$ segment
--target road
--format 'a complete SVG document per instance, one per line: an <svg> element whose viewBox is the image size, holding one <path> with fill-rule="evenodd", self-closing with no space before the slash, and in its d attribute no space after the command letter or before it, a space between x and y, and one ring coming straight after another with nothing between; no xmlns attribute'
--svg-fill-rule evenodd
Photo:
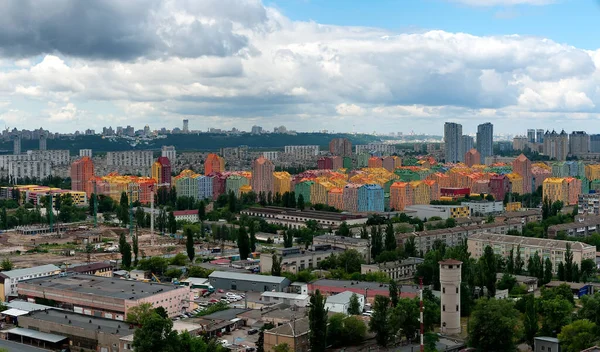
<svg viewBox="0 0 600 352"><path fill-rule="evenodd" d="M10 341L0 339L0 348L4 348L5 349L9 352L39 352L48 351L50 350L41 349L27 345L22 344Z"/></svg>

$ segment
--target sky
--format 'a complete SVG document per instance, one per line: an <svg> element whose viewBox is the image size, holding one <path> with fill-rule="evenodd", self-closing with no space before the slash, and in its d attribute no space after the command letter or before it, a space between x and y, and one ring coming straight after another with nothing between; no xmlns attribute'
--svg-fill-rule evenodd
<svg viewBox="0 0 600 352"><path fill-rule="evenodd" d="M579 130L600 134L600 25L600 1L596 0L264 0L99 0L5 0L0 2L0 119L5 128L31 129L40 127L59 132L132 125L139 129L148 124L151 129L181 127L185 118L193 131L212 128L249 130L255 124L269 130L280 125L300 131L428 133L442 135L444 121L461 122L465 134L474 134L479 123L492 122L497 134L524 134L528 128Z"/></svg>

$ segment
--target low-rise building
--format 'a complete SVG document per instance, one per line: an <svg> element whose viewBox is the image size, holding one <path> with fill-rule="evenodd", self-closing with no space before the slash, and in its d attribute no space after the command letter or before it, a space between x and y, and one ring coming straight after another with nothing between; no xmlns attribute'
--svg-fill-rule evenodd
<svg viewBox="0 0 600 352"><path fill-rule="evenodd" d="M534 352L561 352L560 343L559 339L554 337L539 336L534 338Z"/></svg>
<svg viewBox="0 0 600 352"><path fill-rule="evenodd" d="M495 223L501 222L505 222L517 220L521 222L524 226L525 225L530 222L540 222L542 219L542 214L540 209L528 209L530 210L516 211L508 211L502 214L497 215L495 218Z"/></svg>
<svg viewBox="0 0 600 352"><path fill-rule="evenodd" d="M305 318L297 319L279 326L273 329L264 332L264 348L265 352L273 352L276 345L288 344L290 351L299 352L308 352L310 348L309 337L310 327L309 320L306 316Z"/></svg>
<svg viewBox="0 0 600 352"><path fill-rule="evenodd" d="M13 270L0 272L0 299L4 302L8 301L9 296L13 298L17 296L17 283L30 279L58 275L61 271L59 267L51 264L22 269L15 269Z"/></svg>
<svg viewBox="0 0 600 352"><path fill-rule="evenodd" d="M586 237L590 236L598 231L596 230L600 228L600 216L579 216L579 215L575 217L575 222L569 223L554 225L548 227L548 238L556 238L559 234L563 234L569 237Z"/></svg>
<svg viewBox="0 0 600 352"><path fill-rule="evenodd" d="M600 194L596 193L591 194L580 194L578 197L578 214L600 215Z"/></svg>
<svg viewBox="0 0 600 352"><path fill-rule="evenodd" d="M175 218L176 221L187 221L193 223L197 222L199 221L198 214L198 210L181 210L179 211L174 211L173 214Z"/></svg>
<svg viewBox="0 0 600 352"><path fill-rule="evenodd" d="M394 280L400 280L413 279L418 265L424 262L424 258L419 258L411 257L403 260L372 264L361 264L361 274L380 272L384 273Z"/></svg>
<svg viewBox="0 0 600 352"><path fill-rule="evenodd" d="M365 301L364 295L360 294L350 291L345 291L328 297L327 298L325 308L329 310L329 312L334 312L339 313L348 314L348 310L350 306L350 302L352 295L357 295L359 305L359 309L362 313L364 307Z"/></svg>
<svg viewBox="0 0 600 352"><path fill-rule="evenodd" d="M406 211L414 212L414 215L419 218L424 219L434 217L439 217L443 219L454 218L462 218L471 216L469 206L457 205L426 205L412 205L405 207Z"/></svg>
<svg viewBox="0 0 600 352"><path fill-rule="evenodd" d="M261 294L261 301L265 304L277 304L282 303L286 305L300 307L307 307L309 304L310 296L306 294L299 294L280 292L275 292L267 291Z"/></svg>
<svg viewBox="0 0 600 352"><path fill-rule="evenodd" d="M534 292L538 287L538 279L535 277L520 275L510 275L515 278L517 283L523 285L527 288L527 292ZM504 275L504 273L497 273L497 280L501 280Z"/></svg>
<svg viewBox="0 0 600 352"><path fill-rule="evenodd" d="M381 295L389 297L389 285L373 282L345 280L319 279L308 284L308 294L314 294L318 289L323 295L328 296L347 291L363 295L365 298L365 302L369 302L373 301L376 295ZM418 295L419 289L417 285L398 285L401 298L413 298Z"/></svg>
<svg viewBox="0 0 600 352"><path fill-rule="evenodd" d="M249 274L220 271L214 271L209 276L210 285L217 289L245 291L260 292L269 291L282 292L292 282L284 277Z"/></svg>
<svg viewBox="0 0 600 352"><path fill-rule="evenodd" d="M68 268L66 272L73 273L99 276L108 277L113 277L113 268L112 264L103 262L96 262L98 263L93 263L75 266Z"/></svg>
<svg viewBox="0 0 600 352"><path fill-rule="evenodd" d="M36 311L19 317L19 326L27 329L44 333L60 334L69 340L68 343L73 350L83 349L87 350L119 352L119 338L135 333L133 327L128 324L114 320L56 309L48 309L41 311Z"/></svg>
<svg viewBox="0 0 600 352"><path fill-rule="evenodd" d="M359 252L368 263L370 256L370 240L364 239L332 235L325 235L317 236L313 238L313 245L329 245L333 248L338 249L345 249L343 250L353 249Z"/></svg>
<svg viewBox="0 0 600 352"><path fill-rule="evenodd" d="M475 215L482 216L502 213L504 210L503 201L489 201L483 200L481 201L477 201L461 202L461 205L469 207L470 211L470 215Z"/></svg>
<svg viewBox="0 0 600 352"><path fill-rule="evenodd" d="M518 221L510 221L512 222L493 223L473 225L463 226L459 226L452 228L422 231L397 235L397 240L399 245L405 245L406 242L413 237L418 250L425 253L432 249L434 243L438 240L450 247L456 246L461 244L472 235L479 234L499 234L503 235L512 230L521 233L524 225Z"/></svg>
<svg viewBox="0 0 600 352"><path fill-rule="evenodd" d="M193 297L189 287L183 286L176 286L169 284L147 283L140 281L124 280L99 276L73 274L73 275L38 278L20 282L17 288L19 296L33 302L37 299L46 299L55 301L59 307L79 313L118 320L124 320L129 309L142 303L150 303L154 308L163 307L170 318L179 315L187 310L190 301Z"/></svg>
<svg viewBox="0 0 600 352"><path fill-rule="evenodd" d="M281 225L296 229L306 227L306 222L312 220L316 221L320 225L325 228L338 228L344 221L349 225L360 225L366 223L368 217L364 215L357 215L345 213L338 213L321 211L299 210L290 208L276 207L264 207L260 208L252 207L241 211L241 214L245 214L249 216L259 217L263 219L268 223Z"/></svg>
<svg viewBox="0 0 600 352"><path fill-rule="evenodd" d="M596 247L585 243L539 238L483 233L470 235L468 241L468 250L471 254L472 258L477 259L481 257L486 247L489 246L493 249L495 254L501 255L503 257L508 257L511 250L520 249L521 257L525 262L537 252L540 257L544 260L550 258L554 274L558 271L558 266L564 259L567 245L570 245L570 249L573 256L573 262L580 266L582 260L586 259L595 260L596 254Z"/></svg>
<svg viewBox="0 0 600 352"><path fill-rule="evenodd" d="M313 269L317 268L320 262L333 254L338 254L343 252L342 250L334 249L329 245L313 245L310 249L306 250L300 247L282 248L276 249L274 253L261 253L261 258L259 266L261 273L270 273L272 268L273 258L274 256L278 256L281 263L282 271L296 274L301 271L307 269Z"/></svg>

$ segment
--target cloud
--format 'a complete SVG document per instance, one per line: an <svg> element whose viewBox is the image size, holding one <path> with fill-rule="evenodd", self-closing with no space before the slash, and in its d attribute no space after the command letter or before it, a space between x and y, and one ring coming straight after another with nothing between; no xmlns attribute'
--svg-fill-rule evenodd
<svg viewBox="0 0 600 352"><path fill-rule="evenodd" d="M505 6L524 5L528 5L539 6L552 4L556 2L556 0L448 0L450 1L467 5L472 6L488 7L495 6Z"/></svg>
<svg viewBox="0 0 600 352"><path fill-rule="evenodd" d="M0 58L5 66L0 67L0 94L14 99L10 108L29 112L19 121L25 128L41 116L57 123L56 128L74 129L73 120L88 128L134 121L138 128L148 123L152 128L173 127L183 118L190 118L190 128L219 127L220 123L244 128L259 123L269 126L283 125L300 130L350 130L353 123L358 131L372 131L375 125L390 131L412 128L439 132L442 119L455 119L467 125L485 119L511 130L521 127L523 120L547 120L553 124L585 118L594 122L600 115L600 51L584 50L542 38L516 35L498 36L479 36L435 30L416 33L401 33L375 28L324 25L314 22L292 21L279 12L256 1L149 1L146 10L139 12L140 2L97 1L84 13L73 1L59 0L55 8L76 7L71 12L54 11L42 0L40 5L49 13L42 16L39 10L19 16L39 20L27 28L34 32L40 30L39 18L61 20L43 26L58 26L75 12L90 22L79 26L81 32L107 25L90 21L99 11L119 19L123 13L132 15L128 25L114 22L113 36L105 38L109 50L93 44L96 39L92 36L88 45L77 44L79 33L69 34L72 43L54 42L38 46L36 41L24 40L18 56L6 53L6 38L11 36L0 31ZM126 49L127 53L110 54L120 46L110 43L120 36L144 45ZM144 23L156 25L151 35L141 30L139 37L127 37L127 30ZM37 38L62 34L57 28L43 34L22 33ZM197 24L217 28L218 34L196 28ZM52 107L42 106L41 101L54 103Z"/></svg>
<svg viewBox="0 0 600 352"><path fill-rule="evenodd" d="M187 0L171 0L167 1L151 0L111 0L83 2L78 0L5 0L0 3L0 55L11 57L28 57L43 54L52 54L95 59L130 60L143 57L161 57L173 55L184 57L197 57L205 55L228 56L235 54L248 45L248 39L237 31L240 26L255 27L266 19L264 7L258 1L210 0L197 1Z"/></svg>

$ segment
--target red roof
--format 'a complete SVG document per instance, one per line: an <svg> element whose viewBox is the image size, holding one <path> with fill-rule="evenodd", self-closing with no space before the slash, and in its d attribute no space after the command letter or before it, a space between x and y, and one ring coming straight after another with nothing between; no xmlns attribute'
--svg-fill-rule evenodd
<svg viewBox="0 0 600 352"><path fill-rule="evenodd" d="M179 216L192 215L196 215L198 214L198 210L182 210L180 211L174 211L173 213L175 217Z"/></svg>

